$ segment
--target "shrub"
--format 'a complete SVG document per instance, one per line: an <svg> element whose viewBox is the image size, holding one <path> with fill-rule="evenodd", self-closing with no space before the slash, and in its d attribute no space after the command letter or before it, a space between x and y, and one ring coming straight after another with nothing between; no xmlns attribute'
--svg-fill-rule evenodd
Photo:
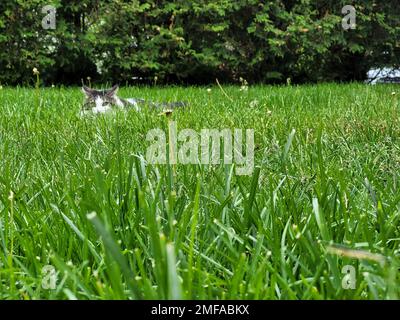
<svg viewBox="0 0 400 320"><path fill-rule="evenodd" d="M12 85L29 83L32 78L32 68L36 67L43 72L41 78L45 84L57 83L78 84L89 76L96 81L105 82L200 83L214 82L216 77L222 82L237 82L240 76L250 82L281 83L290 78L294 82L340 81L363 80L369 68L380 66L398 66L400 54L400 8L395 0L380 2L369 0L354 5L357 11L357 26L355 30L343 30L341 24L343 16L341 9L349 1L273 0L263 3L256 0L222 1L183 0L167 1L132 1L58 0L51 2L57 9L56 30L44 30L40 24L44 16L40 9L49 1L33 0L24 1L4 0L0 3L0 82Z"/></svg>

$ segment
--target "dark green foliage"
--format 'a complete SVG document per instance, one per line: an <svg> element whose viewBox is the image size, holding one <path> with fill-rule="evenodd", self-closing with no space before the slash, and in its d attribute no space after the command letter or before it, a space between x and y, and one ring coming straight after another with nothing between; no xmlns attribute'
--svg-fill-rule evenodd
<svg viewBox="0 0 400 320"><path fill-rule="evenodd" d="M192 1L138 1L56 0L51 3L57 7L57 24L55 30L42 30L41 23L44 16L40 9L50 2L38 0L19 1L15 0L2 0L0 4L0 82L12 85L32 82L32 68L37 67L45 84L57 83L78 84L89 76L97 82L205 83L214 82L216 77L222 82L238 82L241 77L250 82L281 83L290 78L292 82L302 82L362 80L369 68L377 66L398 66L400 53L400 6L397 0L384 1L366 0L361 2L318 0L274 0L261 2L257 0L221 1L196 0ZM356 30L342 30L342 6L353 3L357 13Z"/></svg>

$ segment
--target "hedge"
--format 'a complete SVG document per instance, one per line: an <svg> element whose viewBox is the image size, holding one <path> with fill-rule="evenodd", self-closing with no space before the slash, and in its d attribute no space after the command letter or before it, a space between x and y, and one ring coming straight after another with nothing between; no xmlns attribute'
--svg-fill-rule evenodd
<svg viewBox="0 0 400 320"><path fill-rule="evenodd" d="M57 84L76 85L90 78L91 82L148 83L174 83L203 84L214 82L216 77L221 82L239 82L240 77L251 83L299 83L306 82L363 80L371 67L400 66L400 7L398 0L378 1L373 0L355 1L272 0L268 1L245 0L229 1L184 0L168 1L121 1L75 0L71 1L1 0L0 7L0 83L9 85L30 84L34 81L31 68L36 67L41 73L41 80L44 85ZM342 7L350 4L356 8L356 28L347 30L342 29ZM55 29L43 29L42 20L45 15L41 11L44 6L50 4L57 8Z"/></svg>

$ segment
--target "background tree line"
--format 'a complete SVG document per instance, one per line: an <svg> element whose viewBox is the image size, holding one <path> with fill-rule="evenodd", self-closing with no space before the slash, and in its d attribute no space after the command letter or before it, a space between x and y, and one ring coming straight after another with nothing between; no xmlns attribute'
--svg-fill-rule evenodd
<svg viewBox="0 0 400 320"><path fill-rule="evenodd" d="M325 81L340 81L363 80L371 67L384 66L400 66L400 5L398 0L379 1L375 0L352 1L324 0L220 0L216 1L198 0L101 1L97 0L1 0L0 8L0 83L11 85L33 83L32 68L38 67L43 84L80 84L82 79L92 78L92 82L104 82L135 83L141 82L202 84L214 82L216 77L222 82L238 82L241 77L252 83L285 83L289 77L293 83ZM356 29L347 31L342 28L342 6L352 4L357 10ZM42 7L49 4L57 7L56 30L44 30L41 25L44 15L41 11Z"/></svg>

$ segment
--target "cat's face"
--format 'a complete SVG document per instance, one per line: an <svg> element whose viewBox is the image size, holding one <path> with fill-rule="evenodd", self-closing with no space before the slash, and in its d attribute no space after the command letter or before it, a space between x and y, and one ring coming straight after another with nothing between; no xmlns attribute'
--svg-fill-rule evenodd
<svg viewBox="0 0 400 320"><path fill-rule="evenodd" d="M92 112L93 113L103 113L111 110L112 106L118 104L118 99L116 95L119 86L115 85L110 89L102 90L98 90L83 86L82 90L85 95L85 101L82 108L82 113Z"/></svg>

